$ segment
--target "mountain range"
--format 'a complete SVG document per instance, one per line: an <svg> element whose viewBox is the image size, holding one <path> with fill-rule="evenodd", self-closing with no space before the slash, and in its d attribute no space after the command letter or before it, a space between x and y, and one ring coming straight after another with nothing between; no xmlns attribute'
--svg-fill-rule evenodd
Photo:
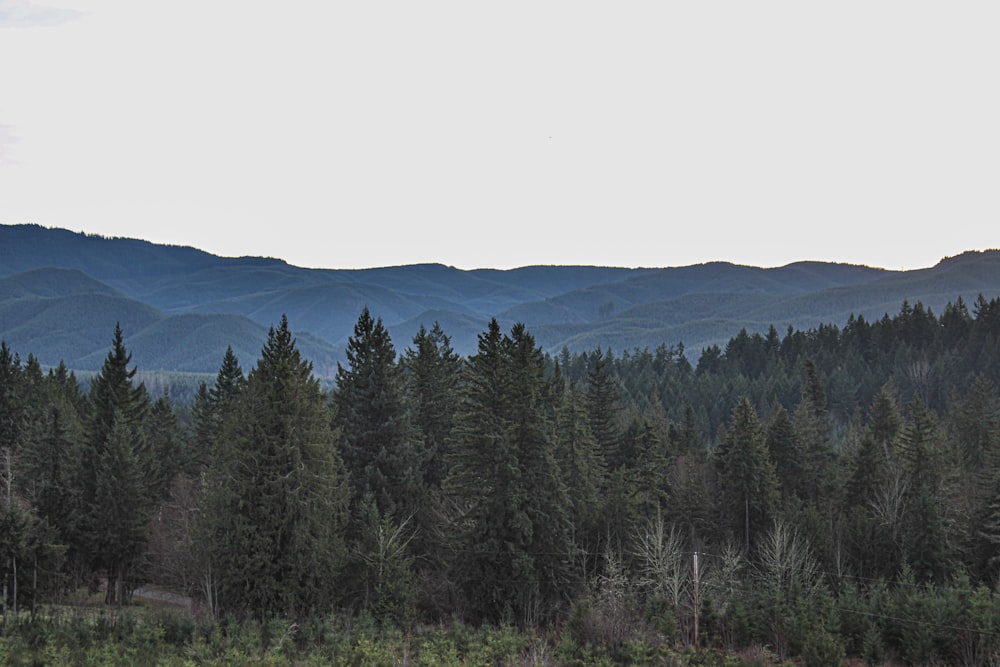
<svg viewBox="0 0 1000 667"><path fill-rule="evenodd" d="M316 375L330 378L344 357L345 344L363 307L384 322L399 352L408 347L420 327L439 323L460 355L475 353L478 337L493 316L505 327L523 321L544 351L610 349L617 351L682 345L694 363L703 347L724 344L741 330L765 333L769 327L811 329L823 324L843 325L852 314L874 319L898 313L903 302L919 303L939 314L947 303L1000 295L1000 250L968 251L925 269L898 271L841 263L799 262L772 269L716 262L679 267L629 268L586 266L531 266L508 270L463 270L438 264L343 270L300 268L274 258L217 256L194 248L155 244L137 239L111 238L34 225L0 225L0 338L23 357L32 352L44 366L60 362L76 370L97 370L107 353L115 323L120 323L135 364L146 370L215 373L229 344L247 368L258 357L268 328L286 314L304 355L313 361Z"/></svg>

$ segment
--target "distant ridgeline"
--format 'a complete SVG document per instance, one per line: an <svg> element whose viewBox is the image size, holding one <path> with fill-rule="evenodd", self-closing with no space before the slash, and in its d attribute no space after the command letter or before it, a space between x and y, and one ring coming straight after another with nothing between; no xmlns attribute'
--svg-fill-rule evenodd
<svg viewBox="0 0 1000 667"><path fill-rule="evenodd" d="M357 270L302 269L273 258L223 258L189 247L166 246L133 239L107 238L30 225L0 225L0 337L23 356L30 352L47 368L62 362L76 371L97 370L103 361L110 333L119 322L136 362L145 372L214 373L228 346L243 359L254 359L268 330L285 314L296 332L298 346L320 378L333 379L360 311L365 308L383 321L399 350L408 346L419 329L439 323L460 356L476 351L478 336L493 317L505 328L522 321L545 352L556 356L565 348L572 352L653 350L663 345L684 349L692 359L711 346L723 347L739 332L766 334L772 326L783 335L790 328L806 331L828 325L844 327L852 315L873 322L899 311L904 301L938 314L960 298L969 303L1000 294L1000 251L971 252L943 260L933 268L901 272L844 264L801 262L770 270L718 262L684 267L633 269L581 266L536 266L504 271L484 269L468 271L432 264Z"/></svg>

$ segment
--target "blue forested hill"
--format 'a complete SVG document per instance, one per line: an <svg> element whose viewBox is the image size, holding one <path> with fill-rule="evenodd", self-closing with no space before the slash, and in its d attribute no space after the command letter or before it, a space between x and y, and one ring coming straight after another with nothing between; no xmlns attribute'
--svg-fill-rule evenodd
<svg viewBox="0 0 1000 667"><path fill-rule="evenodd" d="M210 372L218 366L227 346L232 346L238 357L250 363L258 356L268 328L243 316L219 314L191 314L171 315L123 294L77 270L46 268L32 270L0 279L0 338L23 357L33 354L43 366L54 366L63 360L72 369L93 370L99 369L107 354L115 325L121 326L135 361L147 370ZM314 362L317 372L330 375L336 371L337 350L329 342L307 335L298 337L300 348Z"/></svg>
<svg viewBox="0 0 1000 667"><path fill-rule="evenodd" d="M470 355L491 316L507 327L522 320L546 351L589 350L599 346L616 350L683 344L692 357L706 345L723 344L742 329L764 332L770 326L808 329L824 324L842 325L852 313L874 318L898 312L903 301L920 302L937 312L960 296L971 303L980 292L989 297L1000 295L1000 251L972 252L943 260L935 267L914 271L895 271L838 263L801 262L769 269L715 262L684 267L638 269L579 266L533 266L510 270L483 269L467 271L437 264L346 270L300 268L275 258L222 258L194 248L160 245L136 239L107 238L31 225L0 225L0 336L23 357L32 352L46 365L61 360L80 370L98 368L104 357L115 322L120 322L140 368L214 373L228 344L249 368L258 355L268 327L285 314L319 375L331 377L362 307L384 320L399 351L405 349L420 326L440 322L458 352Z"/></svg>

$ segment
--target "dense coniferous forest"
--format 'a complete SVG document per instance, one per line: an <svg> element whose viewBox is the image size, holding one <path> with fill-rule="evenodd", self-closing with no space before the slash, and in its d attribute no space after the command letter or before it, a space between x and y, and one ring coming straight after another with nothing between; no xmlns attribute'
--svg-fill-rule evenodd
<svg viewBox="0 0 1000 667"><path fill-rule="evenodd" d="M136 381L137 366L116 326L102 367L84 386L66 365L44 369L35 357L0 344L0 572L4 594L0 662L127 663L143 653L167 664L254 662L328 664L836 664L988 665L1000 660L1000 298L956 299L938 314L916 302L874 322L853 315L844 326L739 334L691 359L682 347L543 351L526 326L488 323L473 354L460 356L439 323L396 342L376 314L362 310L331 388L321 385L285 317L271 327L255 360L224 354L216 377L186 403ZM191 613L140 613L152 587L191 599Z"/></svg>

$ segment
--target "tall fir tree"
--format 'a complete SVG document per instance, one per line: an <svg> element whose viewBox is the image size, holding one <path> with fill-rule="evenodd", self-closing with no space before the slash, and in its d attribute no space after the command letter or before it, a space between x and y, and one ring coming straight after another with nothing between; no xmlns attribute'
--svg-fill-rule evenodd
<svg viewBox="0 0 1000 667"><path fill-rule="evenodd" d="M768 450L774 463L785 506L789 505L793 499L806 497L808 490L804 488L806 477L803 470L804 464L800 442L791 418L783 406L776 402L772 408L766 424L766 441Z"/></svg>
<svg viewBox="0 0 1000 667"><path fill-rule="evenodd" d="M667 451L667 444L647 418L635 421L634 427L635 437L635 455L628 466L636 489L637 508L640 514L636 518L636 523L653 520L663 511L667 509L670 494L667 486L668 472L672 460Z"/></svg>
<svg viewBox="0 0 1000 667"><path fill-rule="evenodd" d="M995 490L994 483L1000 462L1000 397L994 384L979 373L964 394L950 400L946 420L950 450L965 483L957 486L956 493L962 510L958 518L965 541L966 563L973 567L982 570L982 552L983 516Z"/></svg>
<svg viewBox="0 0 1000 667"><path fill-rule="evenodd" d="M869 428L876 443L882 448L886 459L890 459L893 455L902 426L902 419L895 391L890 383L883 385L873 400L869 413Z"/></svg>
<svg viewBox="0 0 1000 667"><path fill-rule="evenodd" d="M192 503L199 518L188 530L189 535L176 535L171 547L183 549L187 552L188 571L184 575L196 581L210 609L217 614L220 610L220 586L216 563L218 554L213 552L213 545L223 524L222 519L233 500L227 495L233 491L226 473L240 465L239 440L230 437L243 413L240 405L246 386L246 378L232 347L228 345L215 380L210 388L205 382L200 383L192 408L193 423L192 468L200 473L192 485L194 498ZM186 543L191 543L191 548L185 547Z"/></svg>
<svg viewBox="0 0 1000 667"><path fill-rule="evenodd" d="M106 603L120 605L129 601L132 589L137 583L139 560L145 546L145 526L153 507L151 488L153 462L147 446L145 430L151 402L144 386L133 381L137 369L131 366L131 355L124 346L122 329L116 325L110 350L99 373L92 380L88 397L89 409L81 455L78 514L80 543L75 550L92 571L107 578Z"/></svg>
<svg viewBox="0 0 1000 667"><path fill-rule="evenodd" d="M554 406L545 403L552 398L545 381L544 358L533 337L521 322L511 328L509 340L509 367L506 389L516 455L522 469L522 480L526 494L525 513L531 524L530 536L527 551L533 561L531 569L535 575L534 587L525 598L521 618L525 621L551 621L557 617L566 594L572 595L569 564L575 553L572 536L569 498L555 454L554 434L550 416L554 414Z"/></svg>
<svg viewBox="0 0 1000 667"><path fill-rule="evenodd" d="M935 416L919 397L915 396L909 407L909 419L903 429L900 443L902 463L908 480L907 496L908 516L906 541L907 549L907 560L916 578L921 581L941 581L945 575L948 557L948 541L946 531L946 520L942 506L941 487L945 474L945 458L941 446L941 436Z"/></svg>
<svg viewBox="0 0 1000 667"><path fill-rule="evenodd" d="M194 421L193 447L190 456L190 467L197 469L205 467L213 457L223 455L219 451L224 418L234 415L236 403L245 385L246 379L238 359L230 346L228 345L214 383L210 388L203 382L199 386L192 409Z"/></svg>
<svg viewBox="0 0 1000 667"><path fill-rule="evenodd" d="M436 321L429 332L422 324L413 340L413 347L406 350L403 365L413 406L412 415L413 424L419 432L425 454L424 481L429 488L439 488L447 472L448 451L447 446L458 401L458 383L463 361L452 348L450 339Z"/></svg>
<svg viewBox="0 0 1000 667"><path fill-rule="evenodd" d="M22 368L19 356L11 351L4 340L0 340L0 451L7 451L11 457L15 456L25 427L25 409L21 391Z"/></svg>
<svg viewBox="0 0 1000 667"><path fill-rule="evenodd" d="M842 493L841 508L845 527L846 561L851 572L860 577L894 576L900 565L899 552L887 524L893 519L889 512L891 503L878 503L892 487L884 451L869 428L865 428L859 437L859 441L850 454L848 461L849 469L846 473L847 482Z"/></svg>
<svg viewBox="0 0 1000 667"><path fill-rule="evenodd" d="M1000 582L1000 475L993 478L993 486L990 490L982 507L975 518L977 525L974 556L976 564L984 580L994 585Z"/></svg>
<svg viewBox="0 0 1000 667"><path fill-rule="evenodd" d="M389 334L380 319L375 320L366 307L361 313L347 344L346 354L348 365L338 367L334 397L335 423L340 431L340 442L352 489L352 516L360 518L363 514L357 509L369 499L374 502L379 515L391 516L398 522L410 519L422 509L426 488L422 476L426 456L417 430L413 425L405 396L404 383Z"/></svg>
<svg viewBox="0 0 1000 667"><path fill-rule="evenodd" d="M594 558L600 556L600 531L603 501L601 497L601 490L607 487L607 465L587 424L585 396L575 383L566 383L556 415L555 432L556 457L566 485L572 509L572 523L576 543Z"/></svg>
<svg viewBox="0 0 1000 667"><path fill-rule="evenodd" d="M312 372L312 364L302 358L284 315L277 328L272 327L257 365L251 370L238 400L224 404L231 415L223 415L221 436L223 450L239 454L214 457L208 474L203 533L209 541L214 607L220 614L266 618L281 616L296 618L332 610L337 598L337 577L345 557L344 530L349 493L325 396Z"/></svg>
<svg viewBox="0 0 1000 667"><path fill-rule="evenodd" d="M574 554L569 516L569 499L557 468L552 431L548 418L552 408L541 403L545 391L544 362L532 338L521 323L513 326L510 336L502 335L495 318L479 337L478 352L469 359L462 402L456 417L455 440L456 464L446 486L466 506L461 543L464 556L458 563L456 575L475 619L526 624L554 618L569 582L569 565Z"/></svg>
<svg viewBox="0 0 1000 667"><path fill-rule="evenodd" d="M387 587L383 575L386 564L381 557L386 531L394 534L400 530L415 531L421 541L430 533L424 477L426 458L418 430L412 423L404 379L390 336L384 325L364 308L346 345L347 366L338 365L334 395L335 419L351 489L348 537L351 554L349 565L349 593L364 600L365 609L383 619L391 608L393 617L406 616L406 601L412 599L411 538L396 542L404 547L394 551L390 569L398 570L397 585Z"/></svg>
<svg viewBox="0 0 1000 667"><path fill-rule="evenodd" d="M112 347L100 371L91 384L89 395L90 414L87 426L87 439L92 448L107 440L119 419L125 419L130 426L139 426L144 422L151 406L150 399L144 385L133 383L137 368L131 366L131 354L127 350L123 341L123 334L120 325L116 325L113 336Z"/></svg>
<svg viewBox="0 0 1000 667"><path fill-rule="evenodd" d="M142 574L138 569L147 543L147 524L154 507L154 497L149 482L155 482L155 474L151 474L151 462L143 446L141 427L118 415L113 421L112 431L100 449L95 460L97 472L93 494L89 499L93 505L86 537L93 563L107 574L106 603L120 606L129 602Z"/></svg>
<svg viewBox="0 0 1000 667"><path fill-rule="evenodd" d="M79 528L75 520L80 502L79 478L81 447L83 440L83 423L71 396L67 396L63 385L51 375L46 380L48 390L30 440L22 452L21 465L26 484L25 497L39 517L55 530L54 544L62 551L69 545L80 545Z"/></svg>
<svg viewBox="0 0 1000 667"><path fill-rule="evenodd" d="M756 412L745 395L739 401L734 409L724 438L715 452L719 491L719 508L722 525L727 526L731 538L742 543L747 553L752 549L755 541L769 529L776 516L778 493L778 481L767 448L763 427Z"/></svg>
<svg viewBox="0 0 1000 667"><path fill-rule="evenodd" d="M800 474L799 491L808 504L815 506L821 498L831 495L833 453L830 442L830 420L826 395L818 369L815 363L810 359L804 362L805 381L800 402L794 411L793 420L799 446Z"/></svg>
<svg viewBox="0 0 1000 667"><path fill-rule="evenodd" d="M680 422L676 424L671 424L670 432L672 445L679 456L693 456L701 458L705 456L705 446L698 426L697 417L691 403L687 402L684 406Z"/></svg>
<svg viewBox="0 0 1000 667"><path fill-rule="evenodd" d="M971 385L959 401L954 402L949 412L950 420L950 428L958 445L958 453L966 470L973 474L977 474L988 468L997 469L1000 465L1000 397L994 384L981 374L977 374Z"/></svg>
<svg viewBox="0 0 1000 667"><path fill-rule="evenodd" d="M183 436L173 404L168 392L153 402L148 421L148 445L152 459L152 469L151 490L157 499L165 497L170 485L176 476L192 468L192 458Z"/></svg>
<svg viewBox="0 0 1000 667"><path fill-rule="evenodd" d="M618 387L612 374L610 353L606 356L601 349L597 349L590 357L587 380L587 393L589 424L602 454L610 469L614 469L625 464L621 453L623 433L621 418L621 399Z"/></svg>

